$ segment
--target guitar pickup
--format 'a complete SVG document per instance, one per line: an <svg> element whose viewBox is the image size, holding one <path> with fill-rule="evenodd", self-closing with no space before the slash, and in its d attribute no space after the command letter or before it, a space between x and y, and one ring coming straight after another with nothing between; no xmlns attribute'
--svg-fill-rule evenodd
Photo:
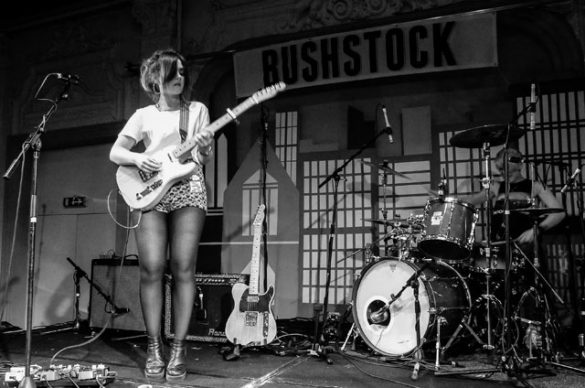
<svg viewBox="0 0 585 388"><path fill-rule="evenodd" d="M151 173L142 170L138 170L138 173L140 177L143 182L147 182L148 181L158 174L158 171L150 172Z"/></svg>

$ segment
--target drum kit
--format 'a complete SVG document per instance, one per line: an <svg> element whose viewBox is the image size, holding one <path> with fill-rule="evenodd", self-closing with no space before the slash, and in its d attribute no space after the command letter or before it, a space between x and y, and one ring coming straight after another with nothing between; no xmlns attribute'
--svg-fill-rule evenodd
<svg viewBox="0 0 585 388"><path fill-rule="evenodd" d="M384 197L383 219L368 219L364 221L384 226L385 256L372 258L361 271L354 285L352 299L352 312L357 333L351 329L343 346L345 347L352 333L358 334L368 347L378 354L391 357L415 356L419 361L424 349L435 349L435 369L439 368L440 360L453 345L458 344L472 351L479 346L488 351L495 349L504 339L503 325L505 314L503 289L505 273L523 273L522 268L535 265L516 247L512 250L511 267L506 272L506 259L503 255L505 242L475 241L475 229L478 219L478 210L471 204L446 195L446 181L441 181L438 192L428 191L432 196L427 202L421 215L412 215L406 219L387 219L386 202ZM450 144L457 147L481 147L486 164L486 172L484 189L488 190L491 177L489 147L504 144L507 139L515 140L522 136L522 131L495 125L487 125L460 132L451 138ZM535 225L542 216L565 210L561 209L526 208L517 210L532 217ZM391 169L384 163L377 166L386 179L386 174L394 174L409 179L405 175ZM519 296L516 301L520 303L525 295L523 285L517 285L513 292ZM491 207L486 204L489 225Z"/></svg>

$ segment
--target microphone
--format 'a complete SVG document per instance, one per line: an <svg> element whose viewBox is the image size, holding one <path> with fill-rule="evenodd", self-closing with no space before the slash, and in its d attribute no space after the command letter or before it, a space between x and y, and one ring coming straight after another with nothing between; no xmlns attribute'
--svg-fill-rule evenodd
<svg viewBox="0 0 585 388"><path fill-rule="evenodd" d="M370 320L375 324L379 324L387 320L389 316L388 313L388 309L389 309L387 305L383 306L383 307L376 311L371 313L370 316Z"/></svg>
<svg viewBox="0 0 585 388"><path fill-rule="evenodd" d="M530 122L529 127L530 131L534 131L535 129L535 125L536 97L536 87L535 83L532 83L531 86L530 108Z"/></svg>
<svg viewBox="0 0 585 388"><path fill-rule="evenodd" d="M579 166L570 177L567 181L565 185L563 187L560 192L563 193L565 193L572 186L576 179L576 178L581 171L581 169Z"/></svg>
<svg viewBox="0 0 585 388"><path fill-rule="evenodd" d="M438 191L440 197L448 196L447 178L446 177L445 170L443 167L442 174L442 178L439 184Z"/></svg>
<svg viewBox="0 0 585 388"><path fill-rule="evenodd" d="M383 105L382 108L383 113L386 127L384 129L388 134L388 139L390 144L394 143L393 134L393 132L388 118L387 111L385 105Z"/></svg>
<svg viewBox="0 0 585 388"><path fill-rule="evenodd" d="M55 73L57 79L63 80L67 82L70 82L74 84L79 84L79 76L75 74L63 73Z"/></svg>

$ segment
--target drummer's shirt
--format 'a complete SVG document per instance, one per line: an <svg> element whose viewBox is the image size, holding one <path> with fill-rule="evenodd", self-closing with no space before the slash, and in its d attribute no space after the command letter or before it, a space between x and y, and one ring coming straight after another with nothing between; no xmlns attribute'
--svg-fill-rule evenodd
<svg viewBox="0 0 585 388"><path fill-rule="evenodd" d="M526 208L531 206L531 197L532 183L530 179L524 179L524 180L510 184L509 197L509 209L515 209ZM501 241L505 239L504 209L505 203L505 186L502 182L499 186L497 198L493 208L492 225L492 241ZM515 212L511 212L509 217L510 231L510 237L514 239L520 236L523 232L532 227L531 220L528 215Z"/></svg>

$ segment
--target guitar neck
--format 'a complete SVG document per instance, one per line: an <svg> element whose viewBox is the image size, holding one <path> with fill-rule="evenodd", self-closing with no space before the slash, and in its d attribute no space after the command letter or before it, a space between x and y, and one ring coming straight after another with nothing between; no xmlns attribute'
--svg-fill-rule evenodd
<svg viewBox="0 0 585 388"><path fill-rule="evenodd" d="M259 103L260 102L253 96L248 98L243 102L234 108L232 109L228 109L226 114L225 114L207 126L204 130L209 131L214 134L220 129L235 119L246 110ZM173 155L175 158L179 158L192 150L197 145L194 138L192 138L187 140L180 145L173 151Z"/></svg>
<svg viewBox="0 0 585 388"><path fill-rule="evenodd" d="M259 284L260 248L260 243L261 227L254 226L254 231L253 248L251 261L250 266L249 295L259 295Z"/></svg>

